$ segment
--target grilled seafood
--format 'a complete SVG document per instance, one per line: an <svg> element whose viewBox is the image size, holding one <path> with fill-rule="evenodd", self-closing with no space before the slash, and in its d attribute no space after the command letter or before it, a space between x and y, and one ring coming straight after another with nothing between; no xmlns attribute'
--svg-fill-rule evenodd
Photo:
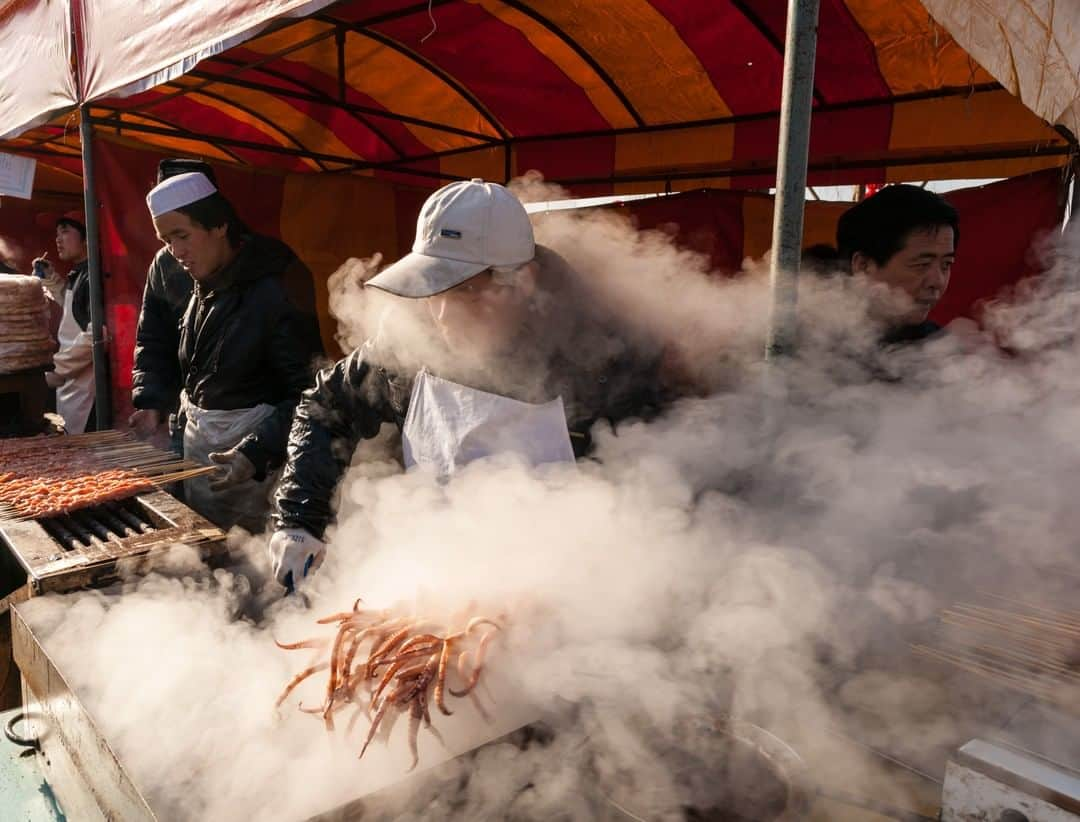
<svg viewBox="0 0 1080 822"><path fill-rule="evenodd" d="M474 616L458 632L421 617L396 615L388 610L363 610L359 598L350 610L333 614L316 621L322 625L336 624L336 635L275 644L284 650L314 649L317 655L328 654L325 659L313 661L289 681L274 705L279 708L299 684L316 674L329 671L322 703L314 707L299 706L301 711L322 716L328 732L335 730L334 715L350 705L355 709L345 731L349 735L362 715L367 715L371 722L358 756L362 758L381 727L388 736L397 715L409 715L408 741L413 759L410 771L419 763L418 738L421 727L427 728L441 743L441 736L431 721L430 702L446 717L453 714L446 702L447 694L458 698L471 697L482 717L489 718L475 691L482 674L488 648L502 627L492 619ZM459 688L448 686L448 677L452 674L462 681Z"/></svg>

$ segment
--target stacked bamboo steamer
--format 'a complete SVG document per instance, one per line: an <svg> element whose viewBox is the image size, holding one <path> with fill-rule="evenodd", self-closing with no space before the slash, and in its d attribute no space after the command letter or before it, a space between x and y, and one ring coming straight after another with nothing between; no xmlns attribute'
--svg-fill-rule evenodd
<svg viewBox="0 0 1080 822"><path fill-rule="evenodd" d="M41 368L50 363L56 347L49 334L49 311L41 280L30 276L0 275L0 375Z"/></svg>

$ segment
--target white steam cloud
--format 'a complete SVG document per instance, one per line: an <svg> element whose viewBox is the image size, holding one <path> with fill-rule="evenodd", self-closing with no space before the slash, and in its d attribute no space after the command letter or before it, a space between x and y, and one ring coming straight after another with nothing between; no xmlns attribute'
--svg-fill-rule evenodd
<svg viewBox="0 0 1080 822"><path fill-rule="evenodd" d="M402 761L370 754L356 761L362 735L331 743L319 721L290 707L276 721L272 700L304 660L272 644L312 635L314 618L348 607L358 595L374 607L408 600L433 613L464 608L505 614L510 629L492 662L546 718L552 732L505 740L410 783L406 793L374 801L368 812L398 818L589 818L613 813L616 804L648 819L675 819L682 805L716 803L718 743L710 728L729 713L770 728L804 756L813 779L829 770L854 792L903 805L910 798L900 782L883 783L869 745L931 771L982 722L995 727L1018 699L912 657L907 646L941 607L988 590L1036 600L1074 585L1080 510L1074 499L1080 467L1080 294L1071 290L1080 244L1075 230L1040 283L990 310L986 333L969 328L902 351L879 349L875 330L861 322L866 294L858 282L804 280L800 296L803 348L783 369L783 401L763 390L761 363L768 299L766 277L754 266L733 281L709 275L703 260L607 215L555 214L538 220L538 241L559 252L628 323L664 344L670 370L705 396L685 398L656 421L595 428L596 459L534 472L508 458L475 462L444 486L422 473L401 474L381 444L365 443L346 481L329 557L308 591L312 608L276 604L258 625L235 617L254 596L246 576L230 571L161 575L128 584L125 594L87 593L38 599L26 606L55 659L160 815L167 819L305 818L356 798L400 771ZM333 305L349 347L376 333L389 335L399 356L428 338L422 311L373 309L359 284L379 264L355 262L335 278ZM422 766L439 745L421 734ZM463 718L435 716L444 730ZM299 697L317 701L315 684Z"/></svg>

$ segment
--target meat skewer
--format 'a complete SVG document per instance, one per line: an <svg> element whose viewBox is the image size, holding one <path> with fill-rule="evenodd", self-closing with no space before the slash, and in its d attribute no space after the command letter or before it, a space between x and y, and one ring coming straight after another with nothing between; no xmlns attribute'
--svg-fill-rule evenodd
<svg viewBox="0 0 1080 822"><path fill-rule="evenodd" d="M126 498L162 485L216 470L213 466L202 466L135 441L132 435L121 432L102 432L92 435L23 438L0 442L0 517L16 520L47 517ZM107 540L109 535L94 534L100 539ZM126 525L139 528L121 517Z"/></svg>

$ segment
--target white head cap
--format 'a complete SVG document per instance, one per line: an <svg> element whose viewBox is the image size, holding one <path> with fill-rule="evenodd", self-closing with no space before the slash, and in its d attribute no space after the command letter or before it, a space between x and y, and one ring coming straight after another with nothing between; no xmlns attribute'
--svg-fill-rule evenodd
<svg viewBox="0 0 1080 822"><path fill-rule="evenodd" d="M384 270L365 284L403 297L418 298L431 296L449 290L488 268L515 268L531 261L536 254L532 226L522 203L503 186L475 179L450 184L432 194L422 207L412 252Z"/></svg>
<svg viewBox="0 0 1080 822"><path fill-rule="evenodd" d="M191 204L214 194L218 190L202 172L190 172L167 178L157 185L148 193L146 200L151 216L155 218L166 213Z"/></svg>

